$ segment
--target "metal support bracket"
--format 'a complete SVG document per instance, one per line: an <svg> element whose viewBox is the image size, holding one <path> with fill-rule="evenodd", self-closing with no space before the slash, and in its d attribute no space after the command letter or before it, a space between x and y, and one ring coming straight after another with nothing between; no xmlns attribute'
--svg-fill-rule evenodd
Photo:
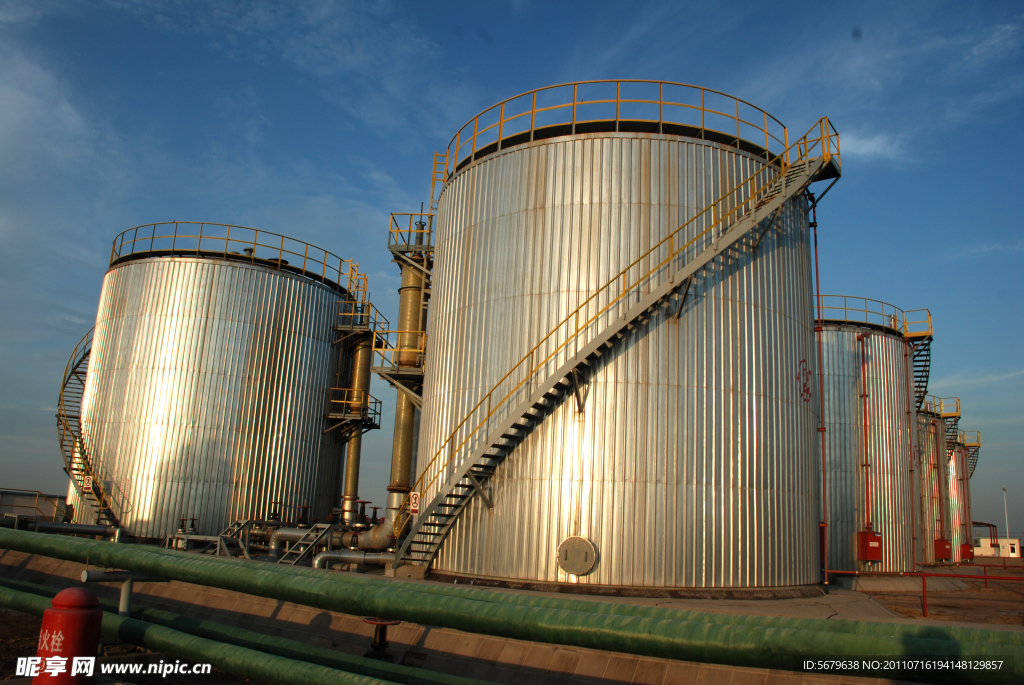
<svg viewBox="0 0 1024 685"><path fill-rule="evenodd" d="M393 377L389 374L378 369L376 373L387 381L388 381L390 385L407 396L416 406L418 408L422 410L422 397Z"/></svg>
<svg viewBox="0 0 1024 685"><path fill-rule="evenodd" d="M574 395L576 400L578 413L584 413L585 407L585 402L589 394L589 384L581 381L578 367L571 370L571 377ZM581 392L581 386L584 386L582 393Z"/></svg>
<svg viewBox="0 0 1024 685"><path fill-rule="evenodd" d="M493 503L483 487L470 471L465 475L467 475L474 487L489 509L493 509Z"/></svg>
<svg viewBox="0 0 1024 685"><path fill-rule="evenodd" d="M679 299L679 303L673 315L672 315L674 319L678 320L687 297L689 289L694 277L692 276L686 279L682 293Z"/></svg>

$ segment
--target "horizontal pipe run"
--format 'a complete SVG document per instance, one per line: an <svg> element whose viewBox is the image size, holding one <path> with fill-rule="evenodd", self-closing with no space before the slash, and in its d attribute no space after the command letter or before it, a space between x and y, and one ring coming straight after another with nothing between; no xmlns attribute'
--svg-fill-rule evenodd
<svg viewBox="0 0 1024 685"><path fill-rule="evenodd" d="M692 610L681 610L655 606L605 602L595 600L521 594L496 590L434 584L415 583L406 581L366 577L356 574L338 574L331 578L346 584L379 587L384 582L388 586L421 593L515 606L557 609L605 615L627 616L728 625L742 625L754 627L785 628L842 633L867 634L884 626L896 637L931 637L935 630L928 626L833 619L814 619L768 616L725 614ZM970 642L992 641L1024 647L1024 634L967 627L944 628L949 639ZM273 566L274 570L283 574L304 577L323 577L318 570L289 566ZM252 562L225 558L218 561L229 564L248 565Z"/></svg>
<svg viewBox="0 0 1024 685"><path fill-rule="evenodd" d="M187 634L183 632L151 623L104 612L101 631L103 636L199 663L209 663L219 669L271 685L289 685L296 682L320 685L386 685L391 682L290 659ZM50 606L50 600L44 597L0 587L0 606L41 617Z"/></svg>
<svg viewBox="0 0 1024 685"><path fill-rule="evenodd" d="M328 569L332 563L338 563L379 566L394 562L394 554L385 552L368 552L360 550L349 550L333 550L321 552L314 557L313 567L317 569Z"/></svg>
<svg viewBox="0 0 1024 685"><path fill-rule="evenodd" d="M264 634L211 621L188 617L159 609L135 608L132 612L132 617L200 637L297 660L408 685L482 685L482 681L362 657L326 648ZM61 589L26 582L0 579L0 587L53 598ZM114 602L100 598L100 607L112 612L117 606Z"/></svg>
<svg viewBox="0 0 1024 685"><path fill-rule="evenodd" d="M417 593L527 608L557 609L593 614L755 627L794 629L852 634L866 634L884 632L895 637L932 637L935 629L931 626L831 619L815 619L725 614L591 600L521 594L494 590L421 583L367 577L356 574L334 574L329 577L334 582L350 586L368 586L374 589L391 588ZM948 639L966 642L994 642L1024 647L1024 634L975 628L952 626L943 629ZM149 548L145 553L177 558L184 557L194 563L209 562L216 565L228 565L246 569L254 567L252 562L236 559L204 557L177 551ZM323 579L324 575L321 570L280 565L259 565L270 572L284 575ZM66 551L56 547L52 553L12 547L10 548L85 563L91 551L82 551L76 556L58 554ZM7 546L6 539L0 530L0 548ZM98 542L78 540L84 544L104 545ZM184 582L195 582L184 577Z"/></svg>
<svg viewBox="0 0 1024 685"><path fill-rule="evenodd" d="M277 528L271 535L269 541L269 550L272 556L275 560L279 559L283 556L286 543L295 543L309 533L309 528Z"/></svg>
<svg viewBox="0 0 1024 685"><path fill-rule="evenodd" d="M26 520L35 532L48 533L55 533L111 537L117 540L123 535L123 531L119 528L113 526L85 524L59 523ZM0 527L13 529L17 520L13 517L2 517L0 521Z"/></svg>
<svg viewBox="0 0 1024 685"><path fill-rule="evenodd" d="M833 658L947 658L952 653L968 659L1016 658L1011 661L1015 674L1001 673L1008 683L1024 672L1024 647L1004 642L998 631L974 630L983 641L949 639L956 629L925 626L932 638L905 636L895 639L900 624L861 623L858 632L817 631L779 627L712 623L518 606L451 596L443 598L385 582L375 586L338 582L335 576L296 578L269 565L245 562L231 563L169 550L149 550L70 538L58 545L44 536L14 531L0 531L0 547L75 561L126 568L196 584L211 586L354 615L372 615L490 635L656 657L765 668L794 669L812 646L817 655ZM970 682L993 682L991 672L980 678L973 672L966 675ZM914 671L901 671L892 676L913 679L922 677Z"/></svg>

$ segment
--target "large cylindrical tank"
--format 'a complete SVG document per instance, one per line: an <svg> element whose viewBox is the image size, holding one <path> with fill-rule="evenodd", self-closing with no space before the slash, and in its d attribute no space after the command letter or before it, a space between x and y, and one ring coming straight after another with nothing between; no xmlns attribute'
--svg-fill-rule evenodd
<svg viewBox="0 0 1024 685"><path fill-rule="evenodd" d="M918 446L918 463L915 471L917 488L920 500L920 546L917 562L927 564L937 563L935 545L938 540L949 540L951 525L948 480L948 463L945 423L939 414L936 399L927 398L917 414Z"/></svg>
<svg viewBox="0 0 1024 685"><path fill-rule="evenodd" d="M433 571L473 577L652 588L730 588L799 585L817 583L816 407L811 264L806 199L802 195L786 204L779 221L756 246L726 252L697 274L680 310L663 309L629 333L588 370L581 413L575 397L563 403L503 462L489 484L492 509L479 497L468 505L435 557ZM614 121L581 126L553 126L473 157L458 156L438 201L434 281L417 473L422 475L444 440L484 394L566 315L629 263L767 162L757 146L699 129ZM567 573L555 560L560 543L574 535L588 539L596 550L598 562L586 576ZM436 484L422 493L424 503L434 496Z"/></svg>
<svg viewBox="0 0 1024 685"><path fill-rule="evenodd" d="M973 549L973 541L971 515L969 500L969 479L967 467L967 451L963 443L962 434L959 432L957 441L953 442L949 460L949 474L948 478L951 513L951 537L953 563L959 563L965 561L962 546L969 543Z"/></svg>
<svg viewBox="0 0 1024 685"><path fill-rule="evenodd" d="M871 299L843 296L822 296L821 323L822 365L825 420L825 481L827 506L828 565L830 569L881 572L914 571L914 515L911 444L916 430L909 347L905 337L904 312L897 307ZM875 552L881 552L881 560L874 560Z"/></svg>
<svg viewBox="0 0 1024 685"><path fill-rule="evenodd" d="M329 253L263 231L206 224L159 224L130 230L116 240L110 268L104 278L82 406L82 438L93 469L105 483L121 525L136 537L157 538L175 532L178 519L196 517L198 534L217 534L236 519L266 518L273 508L288 518L307 505L314 519L328 515L337 491L343 446L327 428L325 406L337 373L338 355L334 341L345 264Z"/></svg>

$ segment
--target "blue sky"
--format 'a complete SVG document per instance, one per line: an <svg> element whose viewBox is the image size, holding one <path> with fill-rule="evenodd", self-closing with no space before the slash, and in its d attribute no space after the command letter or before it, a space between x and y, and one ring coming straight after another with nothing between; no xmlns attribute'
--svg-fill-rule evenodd
<svg viewBox="0 0 1024 685"><path fill-rule="evenodd" d="M824 114L831 117L842 138L844 175L819 210L822 291L879 298L905 309L931 308L935 325L932 392L963 399L963 428L983 431L983 456L973 482L975 519L1003 524L1001 486L1009 491L1012 532L1024 529L1024 316L1024 220L1019 209L1024 111L1024 6L1015 2L786 3L536 2L214 2L125 0L68 2L0 1L0 371L0 486L61 492L66 488L53 419L62 371L75 342L92 326L112 238L127 227L155 221L200 220L253 226L304 240L361 262L379 307L394 318L398 278L385 247L388 212L415 211L428 196L431 158L470 117L501 99L541 86L585 79L638 78L685 82L725 91L767 109L798 135ZM382 501L390 456L390 429L367 440L362 495ZM386 400L388 428L394 393L378 385L374 393Z"/></svg>

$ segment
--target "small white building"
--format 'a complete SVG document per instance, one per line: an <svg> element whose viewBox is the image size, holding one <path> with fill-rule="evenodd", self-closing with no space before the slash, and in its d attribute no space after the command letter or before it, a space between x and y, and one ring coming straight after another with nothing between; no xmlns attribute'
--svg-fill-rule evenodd
<svg viewBox="0 0 1024 685"><path fill-rule="evenodd" d="M975 557L1021 557L1021 542L1020 538L1008 538L1004 537L998 538L998 547L993 547L991 538L987 537L982 537L978 539L979 545L974 547Z"/></svg>

